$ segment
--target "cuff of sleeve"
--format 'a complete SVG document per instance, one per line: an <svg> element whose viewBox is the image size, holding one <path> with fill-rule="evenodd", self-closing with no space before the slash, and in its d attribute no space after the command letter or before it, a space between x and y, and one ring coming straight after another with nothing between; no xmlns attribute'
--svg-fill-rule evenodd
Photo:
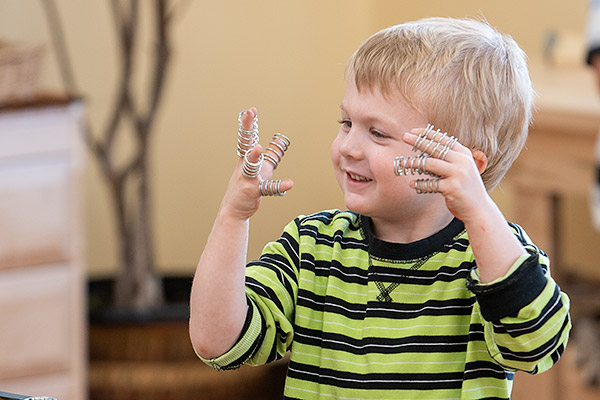
<svg viewBox="0 0 600 400"><path fill-rule="evenodd" d="M255 308L251 302L248 307L248 312L246 318L240 337L231 349L222 355L214 358L207 359L202 357L196 353L196 354L202 361L216 370L222 370L237 369L249 359L254 353L260 340L262 333L262 319L259 312Z"/></svg>
<svg viewBox="0 0 600 400"><path fill-rule="evenodd" d="M484 319L488 321L496 321L509 316L515 315L524 307L536 298L542 291L547 283L547 279L541 266L538 261L538 254L527 253L519 257L511 267L507 275L492 282L483 284L479 281L477 270L472 270L468 278L468 287L476 296Z"/></svg>

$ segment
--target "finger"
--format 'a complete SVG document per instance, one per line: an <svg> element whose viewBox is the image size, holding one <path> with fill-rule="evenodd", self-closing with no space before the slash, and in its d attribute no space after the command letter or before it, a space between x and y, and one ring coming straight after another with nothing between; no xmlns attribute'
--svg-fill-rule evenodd
<svg viewBox="0 0 600 400"><path fill-rule="evenodd" d="M251 130L253 127L254 123L254 119L255 119L257 115L257 111L255 107L250 108L250 109L243 111L242 120L242 128L245 130Z"/></svg>
<svg viewBox="0 0 600 400"><path fill-rule="evenodd" d="M291 143L288 137L280 133L275 133L271 141L265 151L264 154L265 161L272 165L274 171L275 170L285 154Z"/></svg>
<svg viewBox="0 0 600 400"><path fill-rule="evenodd" d="M264 157L262 169L260 175L261 179L266 180L271 179L273 176L275 165L268 161L268 155L264 156Z"/></svg>
<svg viewBox="0 0 600 400"><path fill-rule="evenodd" d="M259 139L258 134L258 129L256 108L253 107L240 113L238 117L239 124L238 131L237 150L236 154L241 158L258 143Z"/></svg>
<svg viewBox="0 0 600 400"><path fill-rule="evenodd" d="M408 144L412 144L414 150L419 150L423 154L427 154L434 158L445 160L449 153L460 148L463 149L467 149L459 143L457 138L450 136L446 133L439 131L435 131L426 136L423 136L423 129L414 129L409 133L404 133L403 140Z"/></svg>
<svg viewBox="0 0 600 400"><path fill-rule="evenodd" d="M292 189L293 185L293 181L289 180L262 180L259 182L258 189L260 195L264 197L265 196L281 196L285 195L288 190Z"/></svg>
<svg viewBox="0 0 600 400"><path fill-rule="evenodd" d="M241 172L244 177L250 179L256 179L260 175L263 165L262 146L258 144L247 152L242 161L241 168Z"/></svg>
<svg viewBox="0 0 600 400"><path fill-rule="evenodd" d="M440 178L428 178L424 179L420 178L422 179L409 180L409 187L415 190L417 194L436 194L442 192L441 186L444 180Z"/></svg>

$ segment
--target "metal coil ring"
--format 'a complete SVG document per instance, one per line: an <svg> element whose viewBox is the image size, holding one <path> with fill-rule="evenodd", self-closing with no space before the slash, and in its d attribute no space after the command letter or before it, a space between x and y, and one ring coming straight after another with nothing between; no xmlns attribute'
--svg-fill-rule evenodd
<svg viewBox="0 0 600 400"><path fill-rule="evenodd" d="M422 179L417 179L415 182L415 189L417 194L439 193L439 184L440 178Z"/></svg>
<svg viewBox="0 0 600 400"><path fill-rule="evenodd" d="M396 176L411 175L419 175L423 174L428 175L434 175L430 171L426 170L426 160L431 156L426 154L421 154L423 155L409 157L401 156L396 157L393 164L394 172Z"/></svg>
<svg viewBox="0 0 600 400"><path fill-rule="evenodd" d="M275 170L291 143L288 137L280 133L274 133L273 139L270 143L268 148L264 152L265 159L273 165Z"/></svg>
<svg viewBox="0 0 600 400"><path fill-rule="evenodd" d="M261 180L259 183L259 192L261 196L282 196L286 194L286 192L281 192L280 187L282 180Z"/></svg>
<svg viewBox="0 0 600 400"><path fill-rule="evenodd" d="M428 149L432 144L437 143L438 143L437 136L441 133L441 129L437 129L431 138L427 138L429 139L429 142L421 152L421 154L426 154ZM440 140L444 137L445 133L444 133L440 139ZM430 153L433 154L433 151Z"/></svg>
<svg viewBox="0 0 600 400"><path fill-rule="evenodd" d="M448 153L454 146L457 143L458 139L452 136L451 136L446 144L442 150L441 150L438 158L444 161Z"/></svg>
<svg viewBox="0 0 600 400"><path fill-rule="evenodd" d="M237 150L236 154L240 157L244 157L246 153L252 149L259 141L258 130L258 116L255 116L252 122L252 126L250 130L243 129L243 116L246 111L241 111L238 116L238 133Z"/></svg>
<svg viewBox="0 0 600 400"><path fill-rule="evenodd" d="M254 178L259 175L262 168L263 158L263 154L261 153L257 162L253 162L249 161L248 157L249 151L244 156L242 167L242 175L249 178Z"/></svg>

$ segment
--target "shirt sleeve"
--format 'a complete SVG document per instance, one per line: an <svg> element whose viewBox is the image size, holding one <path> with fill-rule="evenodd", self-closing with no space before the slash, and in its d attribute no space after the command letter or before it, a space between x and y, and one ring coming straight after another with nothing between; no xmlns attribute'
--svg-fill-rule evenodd
<svg viewBox="0 0 600 400"><path fill-rule="evenodd" d="M513 265L505 276L493 282L482 284L476 270L472 270L468 282L470 290L475 294L484 330L485 340L491 356L501 365L508 369L525 371L531 373L539 373L548 369L558 361L566 346L571 325L569 314L569 298L560 288L550 275L548 256L533 244L519 226L512 224L513 230L528 252L520 258Z"/></svg>
<svg viewBox="0 0 600 400"><path fill-rule="evenodd" d="M242 364L261 365L278 359L284 356L291 346L293 337L293 318L298 288L299 244L299 235L300 217L285 226L283 234L278 240L267 244L258 260L249 263L246 267L246 295L248 303L248 310L245 323L239 338L232 348L224 354L218 357L210 359L199 358L217 370L239 368Z"/></svg>

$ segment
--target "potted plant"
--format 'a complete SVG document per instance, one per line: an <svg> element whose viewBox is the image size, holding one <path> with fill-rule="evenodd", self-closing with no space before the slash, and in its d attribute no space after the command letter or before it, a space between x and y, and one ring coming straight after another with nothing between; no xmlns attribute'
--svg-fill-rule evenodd
<svg viewBox="0 0 600 400"><path fill-rule="evenodd" d="M152 7L154 28L151 32L154 49L150 59L151 71L149 78L144 82L146 86L143 95L133 89L133 78L136 72L136 47L138 43L140 0L111 0L110 5L118 39L119 53L119 73L117 94L109 113L106 126L102 129L97 129L87 122L84 130L86 144L99 165L101 173L108 190L114 213L118 248L118 273L115 279L112 302L114 309L136 314L146 314L163 307L164 299L162 280L155 267L152 225L150 175L151 164L149 159L151 138L154 133L154 123L159 110L171 59L171 39L170 35L174 14L181 8L169 7L169 0L154 0L143 5ZM72 93L80 92L75 83L66 48L55 1L42 1L48 19L65 87ZM118 150L117 139L120 135L127 136L134 147L125 160ZM189 3L180 1L179 5Z"/></svg>

